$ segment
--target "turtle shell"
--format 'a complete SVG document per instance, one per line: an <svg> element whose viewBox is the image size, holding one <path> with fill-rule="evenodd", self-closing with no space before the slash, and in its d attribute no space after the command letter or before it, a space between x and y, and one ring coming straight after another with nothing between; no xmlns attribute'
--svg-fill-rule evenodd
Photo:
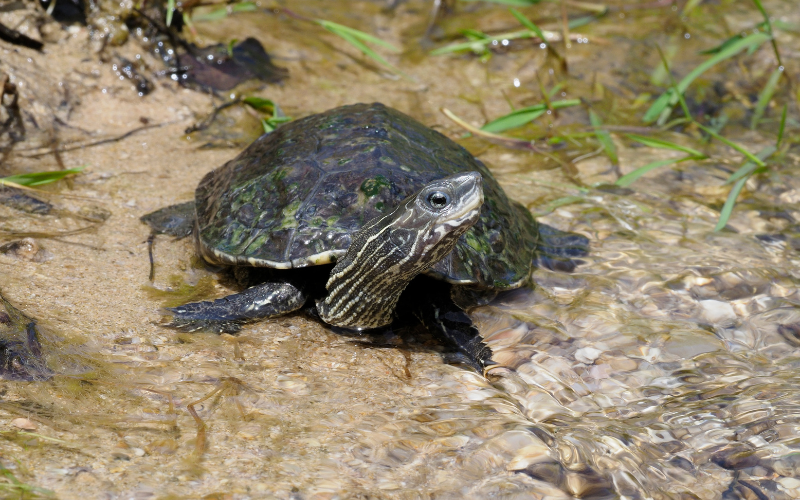
<svg viewBox="0 0 800 500"><path fill-rule="evenodd" d="M477 171L482 174L485 200L479 221L461 237L452 253L428 270L425 274L454 283L501 289L517 287L528 279L539 235L536 223L528 211L518 203L511 202L485 165L453 141L402 113L376 103L344 106L288 123L258 139L234 159L206 175L196 190L197 234L199 250L208 261L215 263L284 269L331 263L346 252L353 234L368 221L391 210L401 201L435 179L466 171Z"/></svg>

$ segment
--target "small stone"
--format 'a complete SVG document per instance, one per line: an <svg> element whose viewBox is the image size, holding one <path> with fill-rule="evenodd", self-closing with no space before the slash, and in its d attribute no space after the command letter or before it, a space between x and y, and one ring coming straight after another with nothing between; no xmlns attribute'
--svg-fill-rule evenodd
<svg viewBox="0 0 800 500"><path fill-rule="evenodd" d="M545 462L533 464L522 472L537 480L556 485L561 485L564 477L564 468L559 463L552 461L548 462Z"/></svg>
<svg viewBox="0 0 800 500"><path fill-rule="evenodd" d="M48 254L44 253L34 238L24 238L24 239L7 243L0 246L0 253L12 256L22 260L41 262L48 260Z"/></svg>
<svg viewBox="0 0 800 500"><path fill-rule="evenodd" d="M303 379L304 378L288 375L279 375L276 379L276 385L280 388L290 393L300 396L308 395L310 392L308 385Z"/></svg>
<svg viewBox="0 0 800 500"><path fill-rule="evenodd" d="M712 462L725 469L732 470L737 470L752 467L759 463L759 458L754 454L754 450L748 447L740 445L729 445L715 452L710 458Z"/></svg>
<svg viewBox="0 0 800 500"><path fill-rule="evenodd" d="M651 347L647 346L642 349L643 357L648 362L652 363L659 359L662 353L660 348L656 347Z"/></svg>
<svg viewBox="0 0 800 500"><path fill-rule="evenodd" d="M132 448L133 453L138 457L141 457L145 455L145 450L144 450L140 448Z"/></svg>
<svg viewBox="0 0 800 500"><path fill-rule="evenodd" d="M319 440L312 438L304 438L299 440L299 442L308 447L317 448L321 447L321 444Z"/></svg>
<svg viewBox="0 0 800 500"><path fill-rule="evenodd" d="M608 363L615 372L624 372L633 371L638 368L638 363L633 359L625 357L620 357L611 359Z"/></svg>
<svg viewBox="0 0 800 500"><path fill-rule="evenodd" d="M575 353L575 359L583 363L588 365L593 363L600 355L604 351L591 347L584 347L579 349Z"/></svg>
<svg viewBox="0 0 800 500"><path fill-rule="evenodd" d="M786 325L780 323L777 328L777 332L793 347L800 347L800 323L795 323Z"/></svg>
<svg viewBox="0 0 800 500"><path fill-rule="evenodd" d="M98 478L90 472L82 471L77 473L73 482L77 486L83 488L90 488L95 489L100 486L100 482Z"/></svg>
<svg viewBox="0 0 800 500"><path fill-rule="evenodd" d="M788 455L773 462L772 466L777 473L783 476L796 476L800 474L800 456L794 455Z"/></svg>
<svg viewBox="0 0 800 500"><path fill-rule="evenodd" d="M616 181L616 175L610 160L604 156L595 156L575 163L574 165L583 181L589 184L602 183L606 183L610 184Z"/></svg>
<svg viewBox="0 0 800 500"><path fill-rule="evenodd" d="M17 418L12 420L11 424L16 427L20 429L33 431L37 429L36 424L27 418Z"/></svg>
<svg viewBox="0 0 800 500"><path fill-rule="evenodd" d="M731 303L713 300L703 300L698 303L702 307L701 315L702 320L712 324L716 324L735 321L737 317Z"/></svg>
<svg viewBox="0 0 800 500"><path fill-rule="evenodd" d="M548 447L544 443L538 444L526 446L519 450L509 463L507 465L507 470L513 471L517 471L525 469L535 464L543 462L550 462L553 460L550 456Z"/></svg>
<svg viewBox="0 0 800 500"><path fill-rule="evenodd" d="M236 435L241 438L251 440L257 438L260 434L262 430L261 426L257 424L250 424L244 426L238 431Z"/></svg>
<svg viewBox="0 0 800 500"><path fill-rule="evenodd" d="M784 488L792 490L800 488L800 479L795 478L791 477L784 477L776 480L777 482L781 484Z"/></svg>
<svg viewBox="0 0 800 500"><path fill-rule="evenodd" d="M589 466L585 466L576 471L565 471L563 485L563 489L575 497L582 498L588 496L592 496L605 497L610 495L613 484Z"/></svg>
<svg viewBox="0 0 800 500"><path fill-rule="evenodd" d="M93 222L102 222L108 219L111 215L110 211L102 207L94 205L87 205L79 208L78 213L80 216L85 218Z"/></svg>

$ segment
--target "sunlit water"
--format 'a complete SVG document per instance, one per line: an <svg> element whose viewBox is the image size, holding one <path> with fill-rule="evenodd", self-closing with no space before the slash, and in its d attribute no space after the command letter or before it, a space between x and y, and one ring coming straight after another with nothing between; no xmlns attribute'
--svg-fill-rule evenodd
<svg viewBox="0 0 800 500"><path fill-rule="evenodd" d="M504 149L473 138L462 142L487 162L509 193L559 229L579 232L591 238L592 251L573 275L536 270L536 286L503 294L490 305L471 311L499 363L486 376L442 362L434 342L389 346L360 344L299 316L249 325L239 336L180 335L159 325L163 299L147 282L146 228L136 219L148 211L189 198L200 176L235 155L236 149L211 151L196 147L207 138L173 142L193 119L209 111L206 97L170 87L141 100L128 98L121 87L109 105L97 95L117 79L110 73L100 83L84 78L85 92L105 114L81 106L74 121L91 130L100 115L130 125L143 115L176 122L121 143L64 156L68 166L94 165L74 182L76 198L56 199L60 212L44 217L24 216L2 207L4 231L80 231L97 202L114 214L95 231L76 232L68 244L34 235L46 251L39 260L1 254L3 294L39 321L52 367L63 374L46 383L2 382L2 422L12 432L11 419L29 415L42 435L63 440L62 444L8 432L0 443L2 463L28 482L56 490L61 498L75 498L90 490L108 498L223 495L239 498L748 498L800 498L800 270L796 226L800 196L796 156L790 151L783 167L749 182L726 231L712 232L728 189L724 179L741 164L738 157L651 173L627 190L591 187L617 178L596 143L567 146L570 170L530 153ZM436 111L442 105L477 123L509 111L505 96L521 106L539 101L535 72L547 62L539 48L510 51L481 64L475 57L421 58L413 42L424 29L429 2L402 3L393 17L371 2L360 13L312 2L294 7L306 14L357 26L413 48L401 60L420 81L390 80L352 61L359 55L309 35L306 26L265 14L208 25L209 36L262 32L292 76L291 84L262 91L298 116L348 102L381 100L459 139L462 133ZM632 12L586 30L610 43L572 48L569 96L589 98L611 118L614 106L635 99L625 87L638 78L647 79L658 59L643 42L666 10ZM157 290L201 282L200 293L226 294L230 279L213 288L209 272L191 268L192 243L157 240ZM501 30L514 24L507 12L482 6L442 21L446 33L474 26ZM692 18L692 42L669 30L659 41L693 51L720 42L713 29ZM649 148L632 148L615 134L622 174L664 155ZM759 22L751 11L731 8L726 19L734 31ZM756 152L775 137L739 129L736 137ZM554 130L587 125L585 111L563 111ZM203 442L188 405L210 394L192 407L206 426ZM568 196L572 200L553 211L542 208ZM84 61L82 46L76 43L69 56ZM549 132L547 124L529 130L532 137ZM784 2L766 6L792 16ZM621 60L625 67L614 74L607 69ZM717 159L734 153L711 148ZM798 41L782 34L784 48Z"/></svg>

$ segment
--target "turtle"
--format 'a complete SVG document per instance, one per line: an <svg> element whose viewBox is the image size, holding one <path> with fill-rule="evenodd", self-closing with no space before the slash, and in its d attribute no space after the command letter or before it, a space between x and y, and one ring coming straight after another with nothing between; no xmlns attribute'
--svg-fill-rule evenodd
<svg viewBox="0 0 800 500"><path fill-rule="evenodd" d="M216 300L191 303L167 309L173 317L171 325L185 329L209 329L234 332L246 321L283 315L304 308L313 316L337 329L372 333L415 317L432 332L451 344L467 363L479 369L490 366L492 353L466 313L471 306L487 303L500 292L529 285L535 266L571 272L588 251L588 238L537 223L525 206L510 200L486 166L457 143L403 113L379 103L341 106L291 122L260 137L232 160L205 175L197 187L194 201L168 207L141 217L154 231L180 237L193 235L199 254L210 264L228 266L251 277L252 287Z"/></svg>

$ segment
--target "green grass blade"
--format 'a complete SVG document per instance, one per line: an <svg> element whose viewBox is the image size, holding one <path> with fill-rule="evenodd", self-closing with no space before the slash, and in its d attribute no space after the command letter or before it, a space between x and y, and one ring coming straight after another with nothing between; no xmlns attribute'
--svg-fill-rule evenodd
<svg viewBox="0 0 800 500"><path fill-rule="evenodd" d="M470 40L472 41L454 44L439 48L432 51L429 54L433 56L441 55L468 50L479 50L486 47L492 40Z"/></svg>
<svg viewBox="0 0 800 500"><path fill-rule="evenodd" d="M263 119L262 125L267 126L273 130L282 124L288 122L292 121L292 117L272 117L274 118Z"/></svg>
<svg viewBox="0 0 800 500"><path fill-rule="evenodd" d="M192 22L200 22L217 21L226 18L229 14L253 11L257 10L256 4L251 2L239 2L241 3L236 3L229 6L225 6L203 13L192 15Z"/></svg>
<svg viewBox="0 0 800 500"><path fill-rule="evenodd" d="M76 174L83 170L86 166L82 166L77 168L54 171L19 174L0 178L0 185L10 183L30 187L44 185L58 181L69 175Z"/></svg>
<svg viewBox="0 0 800 500"><path fill-rule="evenodd" d="M695 124L700 128L718 140L726 144L741 153L751 161L762 167L766 166L764 162L759 158L751 153L745 148L721 136L714 131L698 123Z"/></svg>
<svg viewBox="0 0 800 500"><path fill-rule="evenodd" d="M551 98L561 91L561 89L565 87L564 82L556 84L547 94L549 99L550 98Z"/></svg>
<svg viewBox="0 0 800 500"><path fill-rule="evenodd" d="M714 47L699 52L699 54L704 55L711 55L716 54L724 50L745 37L744 35L738 34L727 39L720 44Z"/></svg>
<svg viewBox="0 0 800 500"><path fill-rule="evenodd" d="M647 137L635 134L626 134L627 137L644 145L656 148L668 149L686 153L698 159L703 159L708 156L692 148L673 143L669 141Z"/></svg>
<svg viewBox="0 0 800 500"><path fill-rule="evenodd" d="M333 32L349 43L363 52L363 53L377 62L394 71L399 73L401 71L384 58L359 40L348 33L344 32Z"/></svg>
<svg viewBox="0 0 800 500"><path fill-rule="evenodd" d="M496 40L511 40L525 38L530 38L535 34L527 29L520 31L512 32L501 34L495 36L479 39L474 39L467 42L462 42L450 45L433 50L428 54L435 56L467 50L479 51L487 46Z"/></svg>
<svg viewBox="0 0 800 500"><path fill-rule="evenodd" d="M608 11L608 6L604 4L600 4L589 2L578 1L574 0L569 0L571 1L565 2L570 6L584 11L593 12L598 15L605 15Z"/></svg>
<svg viewBox="0 0 800 500"><path fill-rule="evenodd" d="M481 127L481 130L495 133L499 133L510 129L519 127L531 122L547 112L547 108L543 104L536 109L526 108L528 111L516 111L505 116L497 119Z"/></svg>
<svg viewBox="0 0 800 500"><path fill-rule="evenodd" d="M615 183L618 186L623 187L627 187L637 180L645 174L655 169L693 159L697 159L691 156L686 157L658 160L643 166L619 178Z"/></svg>
<svg viewBox="0 0 800 500"><path fill-rule="evenodd" d="M692 10L702 3L702 0L688 0L684 6L682 12L680 14L685 15Z"/></svg>
<svg viewBox="0 0 800 500"><path fill-rule="evenodd" d="M484 1L488 3L493 3L512 6L526 7L540 3L543 0L460 0L466 2L471 2Z"/></svg>
<svg viewBox="0 0 800 500"><path fill-rule="evenodd" d="M165 19L167 28L168 27L170 27L176 6L176 4L175 0L168 0L167 3L166 19Z"/></svg>
<svg viewBox="0 0 800 500"><path fill-rule="evenodd" d="M357 39L373 43L398 54L401 50L387 42L362 31L355 29L330 21L320 19L314 20L326 29L344 38L343 33L348 34Z"/></svg>
<svg viewBox="0 0 800 500"><path fill-rule="evenodd" d="M736 201L749 176L739 179L733 186L727 198L722 210L717 224L714 229L714 231L719 231L725 227L729 219Z"/></svg>
<svg viewBox="0 0 800 500"><path fill-rule="evenodd" d="M520 12L513 8L509 8L511 14L524 26L530 30L545 43L548 43L541 29Z"/></svg>
<svg viewBox="0 0 800 500"><path fill-rule="evenodd" d="M751 120L750 128L754 130L763 116L765 111L777 88L778 83L783 75L783 68L782 66L775 69L759 95L755 110Z"/></svg>
<svg viewBox="0 0 800 500"><path fill-rule="evenodd" d="M800 25L786 22L779 20L775 20L770 22L774 29L775 28L785 31L796 33L800 33Z"/></svg>
<svg viewBox="0 0 800 500"><path fill-rule="evenodd" d="M206 12L194 14L192 17L192 23L203 22L209 22L222 20L228 16L228 11L226 7L223 7Z"/></svg>
<svg viewBox="0 0 800 500"><path fill-rule="evenodd" d="M584 26L598 20L598 16L592 15L588 15L590 16L585 16L573 19L568 22L568 29L572 30L576 28Z"/></svg>
<svg viewBox="0 0 800 500"><path fill-rule="evenodd" d="M675 90L670 89L659 97L648 110L645 114L644 119L646 123L652 122L666 110L667 106L671 107L678 102L677 96L667 94L674 94L677 89L678 93L683 94L692 82L706 71L715 65L738 54L745 49L756 48L771 38L768 35L758 32L736 41L720 51L699 65L687 75L676 85Z"/></svg>
<svg viewBox="0 0 800 500"><path fill-rule="evenodd" d="M532 121L547 112L547 106L543 103L513 111L513 112L498 118L481 127L481 130L497 133L524 125ZM554 101L551 104L553 109L558 109L573 106L580 105L582 101L575 99L570 100Z"/></svg>
<svg viewBox="0 0 800 500"><path fill-rule="evenodd" d="M342 25L321 20L316 21L327 30L343 39L372 59L397 74L408 78L402 71L387 61L386 59L362 42L360 38L351 33L358 30L341 30L337 28Z"/></svg>
<svg viewBox="0 0 800 500"><path fill-rule="evenodd" d="M246 97L241 101L259 111L270 112L270 113L276 108L275 103L271 100L253 96L248 96L250 97Z"/></svg>
<svg viewBox="0 0 800 500"><path fill-rule="evenodd" d="M436 49L428 53L433 56L441 55L469 50L477 51L485 48L491 41L491 39L487 40L472 40L468 42L457 43Z"/></svg>
<svg viewBox="0 0 800 500"><path fill-rule="evenodd" d="M546 215L552 212L557 208L571 204L585 202L587 200L583 197L577 196L565 196L567 197L558 198L536 208L535 215L538 217Z"/></svg>
<svg viewBox="0 0 800 500"><path fill-rule="evenodd" d="M716 54L727 48L739 40L745 39L746 35L737 34L722 42L721 44L715 47L699 52L699 54L705 55L709 55ZM760 29L766 28L766 23L763 22L753 27L753 29L759 30Z"/></svg>
<svg viewBox="0 0 800 500"><path fill-rule="evenodd" d="M465 36L465 37L476 40L486 40L491 38L490 36L478 30L472 29L464 29L459 32Z"/></svg>
<svg viewBox="0 0 800 500"><path fill-rule="evenodd" d="M774 35L770 18L768 14L762 4L760 0L752 0L762 15L764 19L764 23L766 26L767 33L769 34L774 53L776 57L777 62L779 66L783 66L781 58Z"/></svg>
<svg viewBox="0 0 800 500"><path fill-rule="evenodd" d="M669 89L654 102L644 115L643 120L646 123L650 123L660 118L663 113L670 110L678 101L677 96L674 91L674 89Z"/></svg>
<svg viewBox="0 0 800 500"><path fill-rule="evenodd" d="M761 168L754 162L749 160L735 172L729 176L725 183L731 183L745 176L750 176L757 168ZM760 159L765 160L777 151L777 147L773 146L768 146L755 155Z"/></svg>
<svg viewBox="0 0 800 500"><path fill-rule="evenodd" d="M681 93L685 92L692 82L703 73L715 65L736 55L743 50L757 47L771 38L767 34L760 33L754 33L732 44L699 65L677 84L677 90Z"/></svg>
<svg viewBox="0 0 800 500"><path fill-rule="evenodd" d="M589 110L590 122L595 129L595 134L598 140L601 144L606 154L614 165L618 165L618 157L615 145L614 144L608 131L601 128L603 124L598 115L591 109Z"/></svg>
<svg viewBox="0 0 800 500"><path fill-rule="evenodd" d="M780 125L776 143L776 148L780 147L784 134L785 127L787 115L788 105L784 103L781 119Z"/></svg>
<svg viewBox="0 0 800 500"><path fill-rule="evenodd" d="M232 13L246 12L258 10L258 6L252 2L240 2L232 5L231 8Z"/></svg>

